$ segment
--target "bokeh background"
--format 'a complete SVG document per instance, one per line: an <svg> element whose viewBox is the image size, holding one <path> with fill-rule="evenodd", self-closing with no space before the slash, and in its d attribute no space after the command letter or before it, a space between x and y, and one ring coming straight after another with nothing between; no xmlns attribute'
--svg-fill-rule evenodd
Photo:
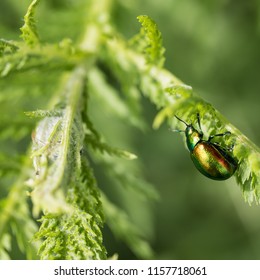
<svg viewBox="0 0 260 280"><path fill-rule="evenodd" d="M203 176L195 169L179 134L170 132L168 126L164 125L158 130L153 130L151 126L157 110L145 97L142 102L148 128L145 133L125 127L123 123L105 117L100 119L96 116L97 124L111 142L123 147L126 137L133 152L139 155L138 163L142 168L146 179L158 189L160 199L155 201L138 198L130 191L116 188L109 183L97 166L95 172L104 191L124 207L143 234L149 241L155 253L155 259L260 259L260 206L245 204L241 191L234 178L221 182L211 180ZM125 37L129 38L138 32L139 28L136 16L143 14L149 15L156 21L162 33L164 45L166 49L166 67L187 84L192 86L197 93L215 107L246 135L259 146L260 142L259 120L260 108L260 2L255 0L161 0L121 1L116 2L112 16L115 26ZM48 0L40 10L38 22L41 36L47 41L56 41L64 37L69 37L75 40L80 33L80 16L71 19L64 6L70 5L74 1ZM7 39L18 39L23 16L30 1L0 0L0 37ZM108 228L104 228L104 239L110 255L117 252L121 259L132 259L137 258L122 242L114 238ZM62 34L55 31L55 24L57 17L64 26ZM55 11L47 15L48 8Z"/></svg>

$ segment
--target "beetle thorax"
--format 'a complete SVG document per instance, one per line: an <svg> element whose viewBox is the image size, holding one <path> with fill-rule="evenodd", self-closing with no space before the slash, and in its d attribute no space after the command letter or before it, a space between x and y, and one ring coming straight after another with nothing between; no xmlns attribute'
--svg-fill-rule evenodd
<svg viewBox="0 0 260 280"><path fill-rule="evenodd" d="M185 131L186 139L187 146L190 151L194 151L193 150L197 143L201 140L203 135L196 130L192 125L188 125Z"/></svg>

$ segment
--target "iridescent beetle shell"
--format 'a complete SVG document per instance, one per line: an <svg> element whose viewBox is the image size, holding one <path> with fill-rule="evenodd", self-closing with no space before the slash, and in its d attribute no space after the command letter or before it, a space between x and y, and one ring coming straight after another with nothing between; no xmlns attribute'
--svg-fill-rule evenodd
<svg viewBox="0 0 260 280"><path fill-rule="evenodd" d="M224 136L230 134L228 131L224 133L214 135L209 137L208 140L203 140L203 134L201 130L200 119L199 114L197 114L198 124L199 124L200 132L194 128L192 124L188 124L175 115L175 117L186 125L185 131L180 130L176 130L180 132L185 132L186 139L186 143L190 153L191 158L196 168L205 176L214 180L225 180L229 178L233 175L237 168L237 162L232 156L229 148L223 148L217 143L210 142L216 136Z"/></svg>

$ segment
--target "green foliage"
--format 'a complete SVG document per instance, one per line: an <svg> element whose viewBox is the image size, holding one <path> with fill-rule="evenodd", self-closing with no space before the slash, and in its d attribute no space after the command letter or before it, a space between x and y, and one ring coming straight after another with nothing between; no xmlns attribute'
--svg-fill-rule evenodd
<svg viewBox="0 0 260 280"><path fill-rule="evenodd" d="M208 103L193 93L193 91L189 88L187 89L184 87L167 88L167 92L176 98L176 102L162 109L155 119L154 126L157 128L167 117L171 127L175 128L179 126L179 123L175 120L174 115L175 114L190 123L196 124L196 113L199 112L201 117L206 139L210 135L212 135L227 131L231 131L231 135L225 138L224 146L234 146L233 155L238 163L238 168L235 174L238 183L241 187L245 200L250 204L254 202L259 203L260 201L260 183L259 179L260 157L260 152L258 147L253 143L235 127L230 123L215 109ZM221 139L219 139L219 140L221 144Z"/></svg>
<svg viewBox="0 0 260 280"><path fill-rule="evenodd" d="M141 27L140 33L127 42L113 27L110 15L114 2L103 0L78 1L76 6L69 7L76 17L79 10L87 11L87 18L82 29L81 40L75 42L66 38L57 43L45 42L40 41L38 36L36 7L40 1L34 0L28 8L21 31L23 41L0 40L0 61L1 85L0 103L3 110L0 119L1 133L0 138L4 141L5 153L0 153L1 180L0 227L0 258L12 258L14 242L25 258L58 259L106 259L108 254L103 239L103 227L105 222L114 235L125 243L138 258L153 258L153 252L141 229L134 223L122 205L118 206L107 189L102 186L102 178L99 179L99 168L103 170L103 175L117 188L125 192L133 191L138 199L154 200L159 197L155 188L144 179L140 162L132 165L128 162L137 159L136 155L123 149L115 148L122 146L132 151L129 135L121 132L113 139L116 129L109 130L104 123L109 112L109 122L120 121L126 126L144 131L147 127L142 115L142 93L160 110L154 120L154 128L158 128L166 120L171 128L179 128L180 124L172 117L176 114L187 122L195 123L196 113L200 113L204 130L208 135L228 130L232 133L224 139L226 145L234 144L234 155L239 165L236 176L245 198L250 203L260 201L260 166L259 149L242 134L208 103L194 93L192 88L186 85L163 67L165 50L162 44L162 37L155 22L147 16L138 16ZM28 137L33 130L31 145ZM35 219L41 224L38 229Z"/></svg>
<svg viewBox="0 0 260 280"><path fill-rule="evenodd" d="M30 243L37 229L37 225L30 215L30 211L26 192L24 191L24 187L25 173L21 173L20 176L14 184L10 188L9 193L7 197L1 200L0 207L0 218L1 222L0 229L0 255L1 259L10 259L10 252L12 252L12 242L11 233L16 237L17 245L21 252L24 252L28 260L36 257L36 244Z"/></svg>
<svg viewBox="0 0 260 280"><path fill-rule="evenodd" d="M142 234L141 230L136 227L129 219L126 213L125 213L120 209L113 204L103 195L102 198L103 207L107 217L107 222L109 226L117 238L122 240L131 247L134 253L144 259L148 259L153 256L153 252L149 244L139 237L143 235Z"/></svg>
<svg viewBox="0 0 260 280"><path fill-rule="evenodd" d="M147 16L143 15L144 16L138 16L137 18L141 24L142 26L141 32L140 32L144 37L146 41L147 45L145 49L146 55L146 60L151 64L158 65L156 66L162 67L164 63L165 58L164 55L165 50L162 44L162 36L156 24L152 19Z"/></svg>
<svg viewBox="0 0 260 280"><path fill-rule="evenodd" d="M0 39L0 56L7 55L9 53L14 53L17 49L18 51L18 47L14 44L13 43L3 39Z"/></svg>
<svg viewBox="0 0 260 280"><path fill-rule="evenodd" d="M71 208L69 212L58 214L53 214L53 213L45 215L41 218L41 226L38 233L34 236L37 240L44 239L43 243L40 246L39 253L42 259L106 259L106 250L103 245L102 234L100 228L103 223L103 215L99 192L97 188L95 179L85 157L82 157L82 167L86 171L82 175L75 179L75 183L70 183L70 189L68 190L66 202L70 205Z"/></svg>
<svg viewBox="0 0 260 280"><path fill-rule="evenodd" d="M36 248L41 259L105 259L107 254L106 250L103 244L102 229L104 221L103 209L95 177L88 161L89 153L91 148L94 156L97 152L101 158L114 157L131 160L137 158L134 154L108 145L90 120L88 112L88 96L97 91L96 85L88 86L87 78L89 69L94 66L92 50L88 53L90 43L88 35L94 24L87 21L84 40L79 44L82 49L76 49L70 40L64 39L60 44L41 44L38 38L38 33L35 23L35 8L39 1L33 1L29 7L25 19L25 24L21 29L24 42L11 42L1 39L1 50L2 58L0 62L2 76L8 79L8 75L19 75L19 71L26 71L24 76L33 69L44 71L61 71L57 77L60 81L56 85L46 109L36 109L34 103L30 106L33 110L24 107L25 115L31 119L41 118L32 134L32 146L25 161L21 162L22 170L20 177L8 189L8 194L2 202L0 239L1 243L1 258L8 258L10 253L13 249L10 242L11 238L11 230L16 238L20 251L27 254L27 258L35 258ZM134 238L131 242L131 234L127 242L130 247L135 247L137 241L148 247L145 255L141 250L133 249L137 255L149 257L150 248L147 242L137 233L133 233ZM107 8L105 0L97 5L93 0L91 13L95 14L97 8ZM32 217L30 214L26 189L29 190L29 196L33 204ZM40 216L41 225L37 233L34 217ZM19 205L24 206L24 211L18 211L14 213ZM127 111L126 117L130 115L128 107L123 105ZM22 225L27 225L27 230L21 231ZM27 125L29 132L32 127L30 121ZM23 96L24 101L29 98L31 94ZM2 100L8 104L8 99L3 96ZM39 98L41 91L33 93ZM3 156L2 162L6 161L7 154ZM24 244L31 241L31 248ZM30 169L32 159L34 170ZM109 214L105 213L106 217L109 221ZM10 133L15 134L15 127ZM9 130L6 125L3 130ZM116 158L113 164L118 164ZM38 76L44 73L39 71ZM117 98L118 102L124 103ZM121 210L118 208L119 215Z"/></svg>
<svg viewBox="0 0 260 280"><path fill-rule="evenodd" d="M21 36L25 42L28 46L32 47L39 43L39 39L34 16L35 16L35 10L40 1L38 0L34 0L30 5L24 18L24 24L21 28L22 33Z"/></svg>

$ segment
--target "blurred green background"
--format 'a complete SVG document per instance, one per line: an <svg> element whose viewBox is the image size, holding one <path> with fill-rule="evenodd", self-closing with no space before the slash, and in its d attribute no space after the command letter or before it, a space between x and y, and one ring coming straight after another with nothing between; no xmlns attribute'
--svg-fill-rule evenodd
<svg viewBox="0 0 260 280"><path fill-rule="evenodd" d="M105 186L104 191L125 207L146 238L150 241L155 253L155 259L260 259L260 206L249 206L244 202L241 191L233 178L223 182L213 181L203 176L195 169L179 134L170 132L166 124L158 130L152 130L151 126L157 109L143 98L144 116L150 128L144 133L126 127L121 123L106 116L100 119L96 116L97 124L110 142L123 148L126 137L133 152L139 155L138 163L142 166L146 179L158 189L160 201L148 201L141 198L137 199L131 191L121 190L111 186L97 166L96 168L99 184ZM259 124L260 98L260 2L252 0L141 0L121 1L117 1L113 13L114 26L127 38L137 33L140 27L135 17L142 14L148 15L156 21L163 36L163 40L166 51L166 67L187 84L192 86L197 93L215 107L246 135L259 146L260 140ZM65 8L80 1L54 1L48 0L39 11L39 18L38 22L41 36L44 40L57 41L65 36L76 40L80 32L81 16L74 17ZM7 39L17 39L23 16L30 1L0 0L0 37ZM104 239L110 255L118 251L120 259L131 259L136 258L123 243L113 237L109 229L104 228ZM65 26L62 31L54 26L59 18L59 24ZM47 15L48 9L54 11Z"/></svg>

